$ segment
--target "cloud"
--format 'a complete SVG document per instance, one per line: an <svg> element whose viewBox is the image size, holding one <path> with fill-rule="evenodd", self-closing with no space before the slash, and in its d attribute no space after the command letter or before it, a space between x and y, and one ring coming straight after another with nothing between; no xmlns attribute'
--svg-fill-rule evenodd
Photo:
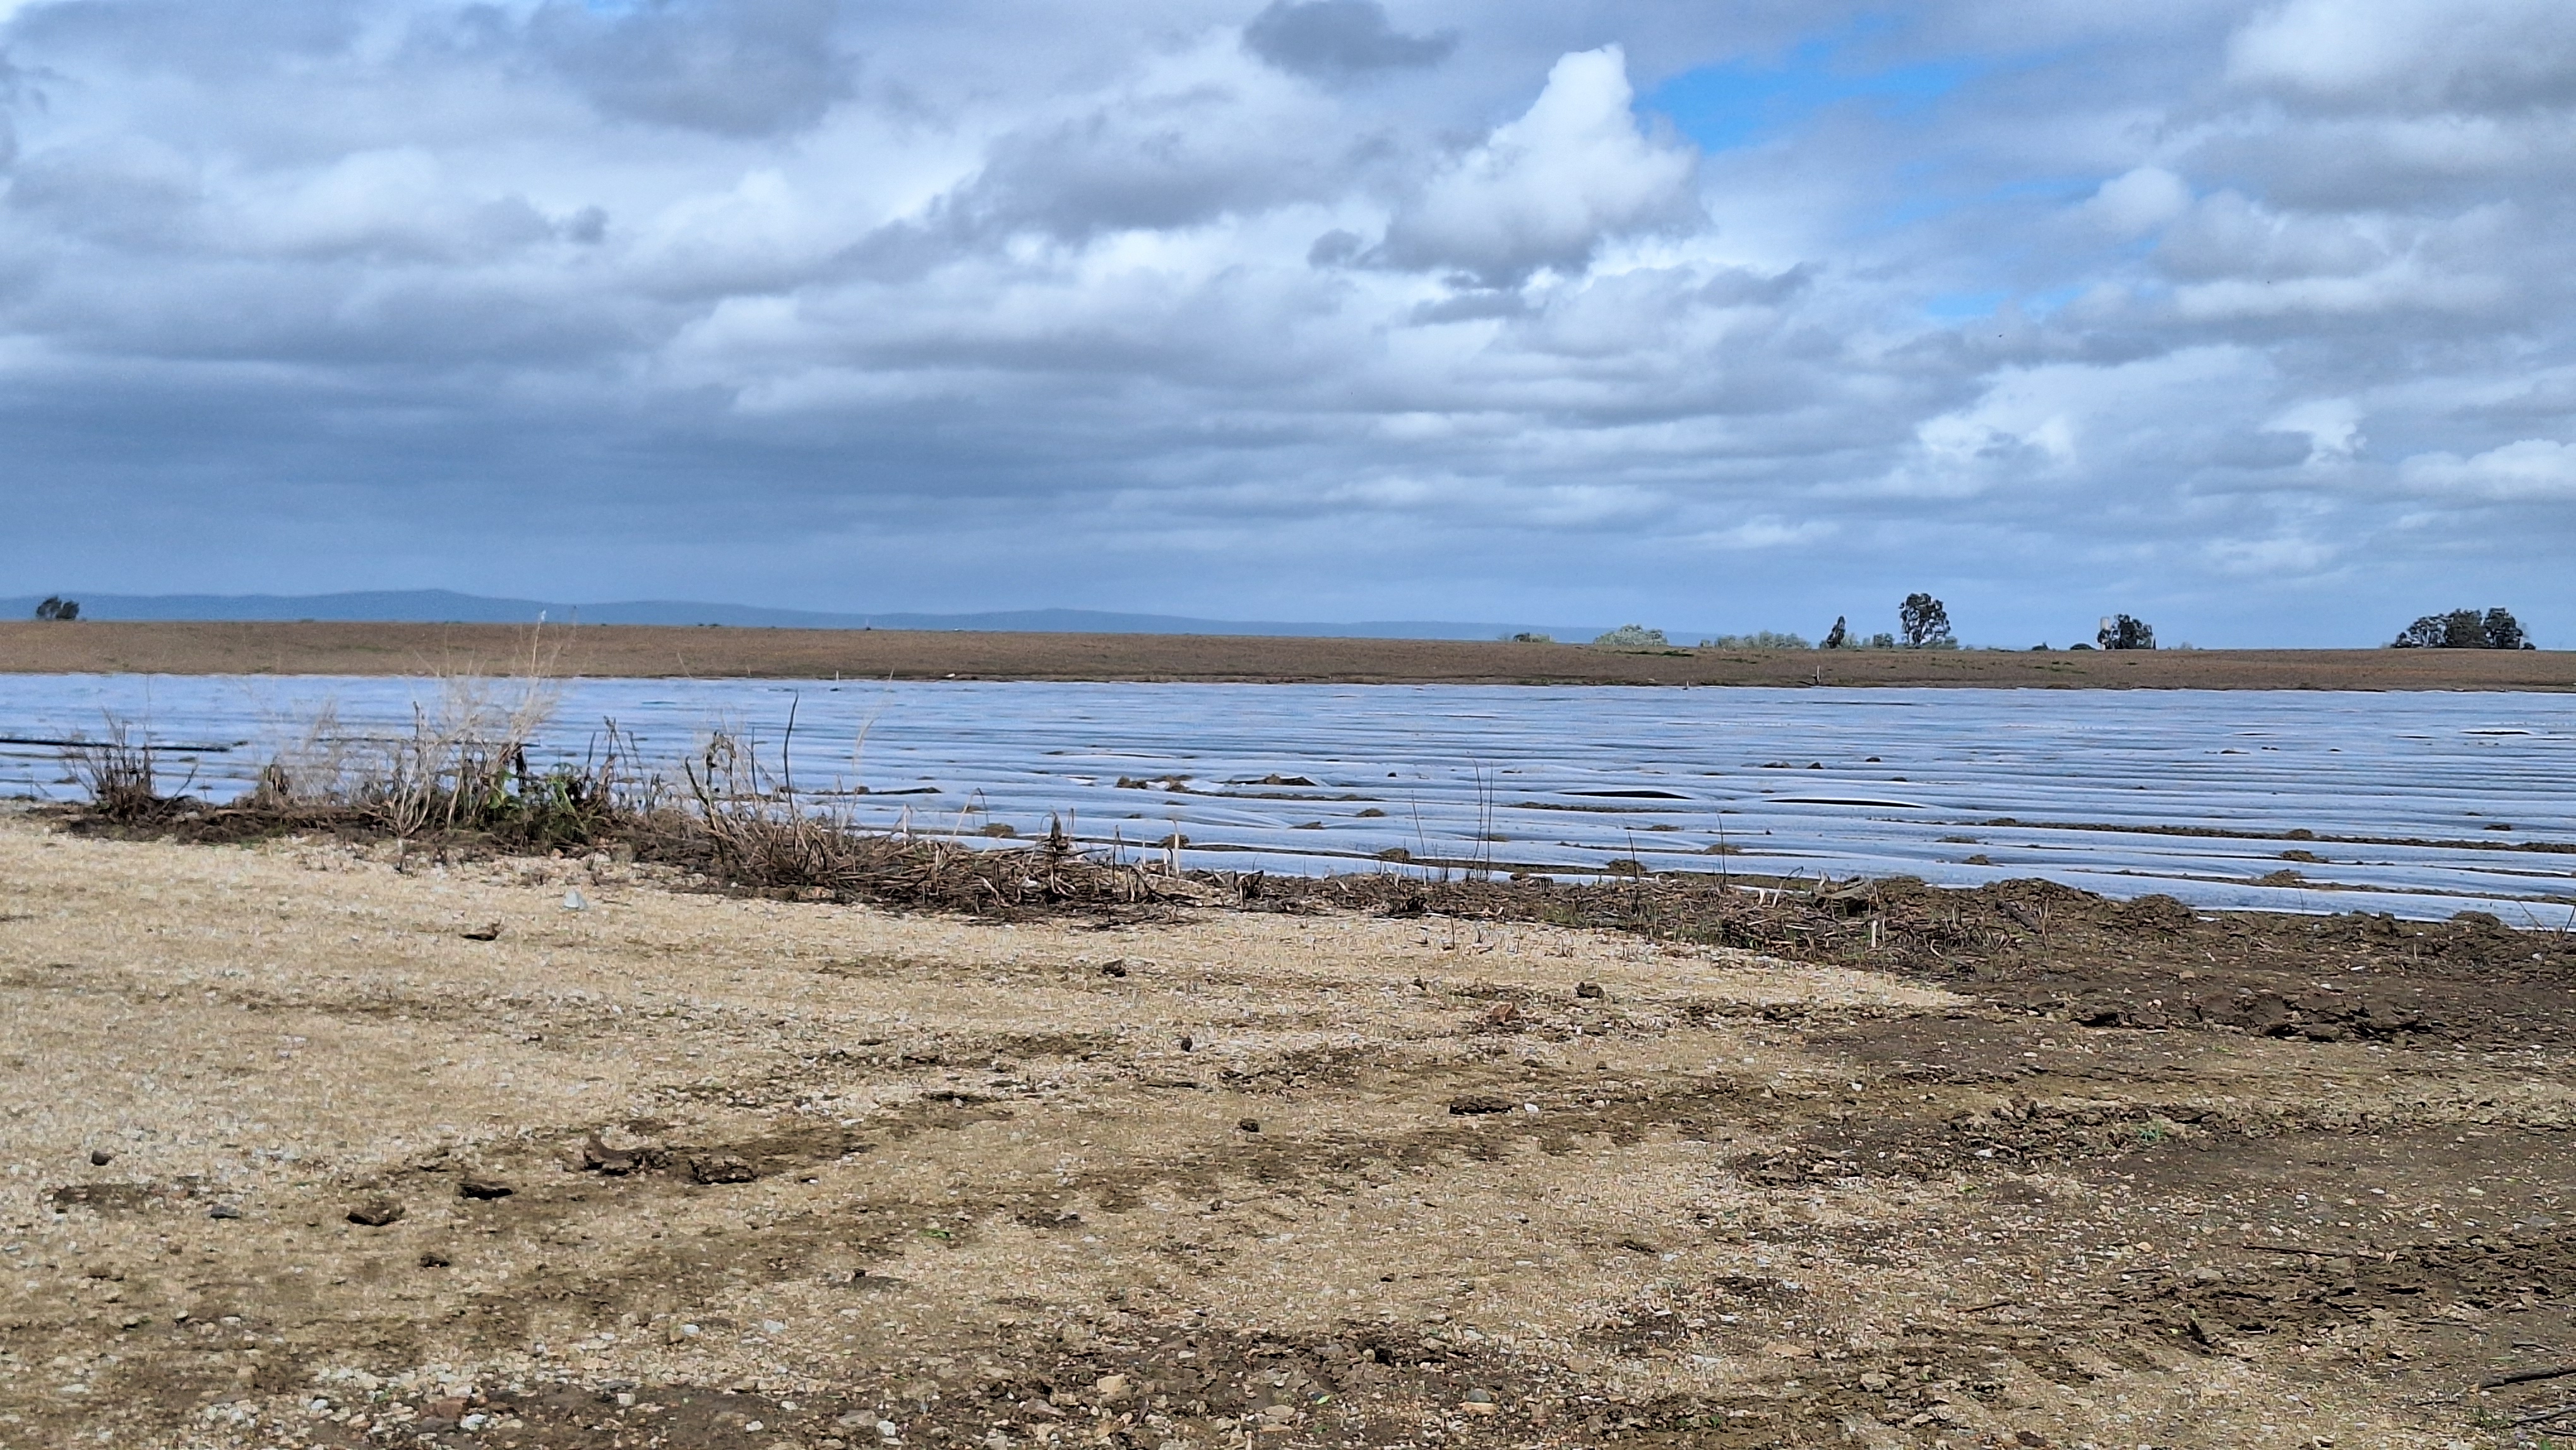
<svg viewBox="0 0 2576 1450"><path fill-rule="evenodd" d="M2152 230L2187 212L2193 200L2188 185L2170 171L2154 166L2141 166L2103 183L2083 208L2088 217L2113 235L2130 238Z"/></svg>
<svg viewBox="0 0 2576 1450"><path fill-rule="evenodd" d="M1626 233L1688 230L1706 221L1696 193L1696 155L1685 146L1654 141L1642 133L1629 107L1633 97L1619 46L1565 55L1550 70L1545 87L1526 113L1504 125L1437 175L1390 223L1381 252L1388 263L1402 268L1456 268L1491 280L1514 279L1543 266L1578 271L1606 239Z"/></svg>
<svg viewBox="0 0 2576 1450"><path fill-rule="evenodd" d="M575 83L592 102L611 115L733 136L757 136L809 127L849 92L857 67L838 44L835 0L653 0L614 9L568 0L545 0L525 22L534 51Z"/></svg>
<svg viewBox="0 0 2576 1450"><path fill-rule="evenodd" d="M1886 17L1837 1L1704 15L1649 0L1566 7L1146 0L1109 10L995 0L903 7L820 0L282 0L251 7L88 0L22 6L0 20L0 121L17 140L0 183L0 422L11 442L0 564L54 588L316 588L397 581L525 594L703 592L832 609L1080 604L1222 615L1631 618L1715 629L1816 628L1936 586L1970 638L2064 638L2114 607L2204 642L2347 642L2360 605L2470 577L2536 624L2576 609L2565 574L2576 342L2576 107L2563 7L2504 3L2074 7L1978 0ZM1631 91L1678 92L1760 125L1704 154Z"/></svg>
<svg viewBox="0 0 2576 1450"><path fill-rule="evenodd" d="M2550 439L2524 438L2466 458L2450 452L2429 452L2405 459L2400 471L2401 480L2411 489L2429 495L2500 501L2576 500L2576 447Z"/></svg>
<svg viewBox="0 0 2576 1450"><path fill-rule="evenodd" d="M2315 464L2349 460L2360 452L2367 442L2359 431L2362 411L2358 403L2347 397L2303 401L2279 413L2264 425L2264 431L2304 435L2309 441L2308 463Z"/></svg>
<svg viewBox="0 0 2576 1450"><path fill-rule="evenodd" d="M1774 550L1816 543L1832 537L1841 530L1833 521L1813 519L1791 521L1772 516L1757 516L1728 527L1705 532L1698 536L1698 542L1731 551L1754 550Z"/></svg>
<svg viewBox="0 0 2576 1450"><path fill-rule="evenodd" d="M2229 40L2227 78L2242 86L2267 90L2294 100L2340 107L2491 110L2576 101L2576 13L2554 0L2379 0L2359 6L2339 0L2292 0L2249 21Z"/></svg>
<svg viewBox="0 0 2576 1450"><path fill-rule="evenodd" d="M1262 212L1291 202L1326 198L1345 188L1368 164L1335 129L1335 114L1315 98L1220 54L1198 53L1173 58L1072 114L1012 128L989 142L980 172L936 203L929 224L961 239L985 239L1033 228L1076 242L1112 231L1185 229L1228 214Z"/></svg>
<svg viewBox="0 0 2576 1450"><path fill-rule="evenodd" d="M1329 79L1346 79L1374 72L1422 68L1439 64L1455 50L1458 36L1454 30L1418 36L1398 32L1377 0L1272 0L1243 30L1243 44L1257 56L1287 72Z"/></svg>
<svg viewBox="0 0 2576 1450"><path fill-rule="evenodd" d="M2494 252L2479 236L2509 222L2491 209L2474 209L2440 221L2389 211L2293 210L2267 206L2232 190L2203 197L2164 228L2154 256L2175 287L2176 311L2192 321L2369 315L2415 310L2473 314L2498 309L2513 290L2484 260Z"/></svg>
<svg viewBox="0 0 2576 1450"><path fill-rule="evenodd" d="M2343 557L2346 549L2331 541L2291 535L2281 537L2213 540L2206 548L2206 556L2219 572L2241 578L2261 578L2289 574L2312 574L2330 567Z"/></svg>

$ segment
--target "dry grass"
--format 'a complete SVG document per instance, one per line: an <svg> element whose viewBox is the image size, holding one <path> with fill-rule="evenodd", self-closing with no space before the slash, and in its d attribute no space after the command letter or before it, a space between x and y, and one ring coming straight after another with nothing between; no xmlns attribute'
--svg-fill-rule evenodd
<svg viewBox="0 0 2576 1450"><path fill-rule="evenodd" d="M147 824L180 808L180 799L161 796L156 752L148 740L138 739L127 722L111 721L104 739L65 750L65 764L85 792L93 810L103 818L128 826Z"/></svg>

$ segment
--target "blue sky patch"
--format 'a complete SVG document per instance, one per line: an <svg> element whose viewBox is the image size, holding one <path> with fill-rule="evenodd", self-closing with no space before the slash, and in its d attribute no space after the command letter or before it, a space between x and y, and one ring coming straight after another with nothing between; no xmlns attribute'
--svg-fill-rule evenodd
<svg viewBox="0 0 2576 1450"><path fill-rule="evenodd" d="M1819 40L1798 47L1777 63L1734 62L1698 68L1675 75L1642 99L1642 108L1663 115L1704 150L1719 151L1748 145L1794 128L1833 106L1858 101L1874 103L1884 111L1901 112L1930 106L1972 80L1983 67L1967 59L1922 62L1875 70L1855 69L1838 58L1839 42Z"/></svg>

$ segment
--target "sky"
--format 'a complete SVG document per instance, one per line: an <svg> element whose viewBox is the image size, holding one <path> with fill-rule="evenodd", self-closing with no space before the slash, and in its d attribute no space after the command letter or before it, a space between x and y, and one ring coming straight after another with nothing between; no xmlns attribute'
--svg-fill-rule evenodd
<svg viewBox="0 0 2576 1450"><path fill-rule="evenodd" d="M0 0L0 593L312 592L423 587L568 600L686 598L829 610L1115 609L1226 618L1592 620L1717 630L1892 630L1900 597L1933 591L1969 644L2069 643L2119 611L2200 646L2379 644L2428 611L2508 606L2546 647L2576 640L2576 7L2559 0L1848 4L1833 0L1130 0L1114 7L985 0Z"/></svg>

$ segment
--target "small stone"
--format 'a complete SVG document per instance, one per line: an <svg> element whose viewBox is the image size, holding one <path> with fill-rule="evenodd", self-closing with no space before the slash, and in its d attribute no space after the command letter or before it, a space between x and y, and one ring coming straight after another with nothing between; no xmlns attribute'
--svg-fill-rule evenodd
<svg viewBox="0 0 2576 1450"><path fill-rule="evenodd" d="M403 1203L389 1197L377 1197L363 1201L349 1209L346 1215L348 1221L362 1226L379 1227L387 1226L403 1218L406 1211Z"/></svg>
<svg viewBox="0 0 2576 1450"><path fill-rule="evenodd" d="M1579 981L1574 989L1577 999L1601 999L1605 997L1605 991L1598 982Z"/></svg>
<svg viewBox="0 0 2576 1450"><path fill-rule="evenodd" d="M1257 1133L1262 1129L1258 1119L1248 1118L1240 1119L1237 1125L1239 1130L1248 1133Z"/></svg>
<svg viewBox="0 0 2576 1450"><path fill-rule="evenodd" d="M208 1215L211 1219L223 1220L238 1219L244 1217L244 1211L235 1205L227 1204L218 1204L210 1208Z"/></svg>
<svg viewBox="0 0 2576 1450"><path fill-rule="evenodd" d="M474 1175L467 1175L459 1179L458 1192L460 1197L473 1200L488 1201L510 1196L514 1191L511 1186L498 1180Z"/></svg>
<svg viewBox="0 0 2576 1450"><path fill-rule="evenodd" d="M1464 1116L1506 1113L1513 1111L1516 1105L1508 1099L1492 1093L1470 1093L1451 1099L1446 1106L1450 1115Z"/></svg>
<svg viewBox="0 0 2576 1450"><path fill-rule="evenodd" d="M562 901L563 909L569 911L585 911L589 909L590 903L581 891L576 888L567 890Z"/></svg>
<svg viewBox="0 0 2576 1450"><path fill-rule="evenodd" d="M466 1409L466 1402L460 1397L444 1397L424 1402L420 1409L423 1415L450 1421L460 1420Z"/></svg>
<svg viewBox="0 0 2576 1450"><path fill-rule="evenodd" d="M1096 1380L1093 1389L1105 1401L1118 1399L1126 1393L1129 1383L1128 1378L1122 1373L1113 1372Z"/></svg>
<svg viewBox="0 0 2576 1450"><path fill-rule="evenodd" d="M94 1166L104 1167L113 1161L115 1154L107 1149L92 1149L88 1155L90 1163Z"/></svg>
<svg viewBox="0 0 2576 1450"><path fill-rule="evenodd" d="M1103 964L1099 969L1101 975L1116 978L1123 978L1129 975L1129 969L1124 959L1115 959Z"/></svg>
<svg viewBox="0 0 2576 1450"><path fill-rule="evenodd" d="M487 942L496 940L503 930L500 922L491 922L461 933L464 939L474 941Z"/></svg>

